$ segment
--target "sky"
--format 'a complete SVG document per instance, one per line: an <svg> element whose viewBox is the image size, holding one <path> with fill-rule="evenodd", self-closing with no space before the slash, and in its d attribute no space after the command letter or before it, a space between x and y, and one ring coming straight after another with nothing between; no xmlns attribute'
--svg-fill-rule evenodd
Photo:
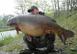
<svg viewBox="0 0 77 54"><path fill-rule="evenodd" d="M15 6L16 4L15 0L0 0L0 15L6 14L6 15L10 14L14 14L15 10Z"/></svg>
<svg viewBox="0 0 77 54"><path fill-rule="evenodd" d="M0 0L0 15L5 15L14 14L16 10L15 7L17 3L16 4L16 0ZM38 0L32 0L35 2L40 1Z"/></svg>
<svg viewBox="0 0 77 54"><path fill-rule="evenodd" d="M15 14L15 9L16 11L15 7L17 3L16 4L16 0L0 0L0 15L4 15ZM39 0L33 0L35 2Z"/></svg>

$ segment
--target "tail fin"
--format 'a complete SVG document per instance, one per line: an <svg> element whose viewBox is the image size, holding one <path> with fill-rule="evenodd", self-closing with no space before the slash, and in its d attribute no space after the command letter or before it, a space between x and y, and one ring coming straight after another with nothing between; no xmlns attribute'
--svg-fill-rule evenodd
<svg viewBox="0 0 77 54"><path fill-rule="evenodd" d="M74 32L69 30L65 30L63 33L63 35L66 39L72 37L74 37Z"/></svg>
<svg viewBox="0 0 77 54"><path fill-rule="evenodd" d="M66 40L71 37L74 37L74 32L69 30L64 30L62 34L59 35L61 36L59 36L61 40L64 44L65 46L66 44Z"/></svg>

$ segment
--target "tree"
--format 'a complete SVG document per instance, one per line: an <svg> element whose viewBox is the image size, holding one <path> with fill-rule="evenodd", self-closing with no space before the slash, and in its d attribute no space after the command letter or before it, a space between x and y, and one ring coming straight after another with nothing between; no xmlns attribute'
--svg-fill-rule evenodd
<svg viewBox="0 0 77 54"><path fill-rule="evenodd" d="M49 0L40 0L39 2L39 0L35 2L33 1L35 0L17 0L17 4L16 9L17 9L16 14L20 15L21 14L26 14L27 13L27 9L29 9L32 5L36 6L41 9L45 12L49 14L50 13L52 12L52 4L51 6L52 3L51 2L52 0L47 1Z"/></svg>
<svg viewBox="0 0 77 54"><path fill-rule="evenodd" d="M24 0L17 0L17 4L18 4L16 7L16 11L17 9L16 13L17 15L24 14L25 14L25 6L24 2L23 4Z"/></svg>
<svg viewBox="0 0 77 54"><path fill-rule="evenodd" d="M19 15L22 14L26 14L27 13L27 9L29 9L32 5L36 6L44 11L45 13L50 14L54 13L54 17L57 16L55 17L62 15L62 11L64 15L65 14L67 16L69 16L73 14L71 13L75 10L77 10L77 0L36 0L38 1L32 0L17 0L17 4L16 9L17 9L16 13ZM35 1L35 2L34 3L34 1ZM62 3L62 4L61 5L61 3Z"/></svg>

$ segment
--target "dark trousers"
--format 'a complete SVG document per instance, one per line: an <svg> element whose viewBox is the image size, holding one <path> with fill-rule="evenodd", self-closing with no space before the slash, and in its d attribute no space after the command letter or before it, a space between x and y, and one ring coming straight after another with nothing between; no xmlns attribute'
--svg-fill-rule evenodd
<svg viewBox="0 0 77 54"><path fill-rule="evenodd" d="M54 49L54 47L55 35L53 34L46 34L45 37L45 39L47 43L46 46L48 51L49 50L50 51ZM33 37L31 35L32 41L28 41L25 35L24 38L23 38L27 45L29 49L33 51L37 51L36 48L36 47L33 43ZM37 43L36 44L37 46Z"/></svg>
<svg viewBox="0 0 77 54"><path fill-rule="evenodd" d="M55 39L55 35L51 33L52 34L46 34L48 40L47 49L49 51L53 51L54 49L54 45Z"/></svg>

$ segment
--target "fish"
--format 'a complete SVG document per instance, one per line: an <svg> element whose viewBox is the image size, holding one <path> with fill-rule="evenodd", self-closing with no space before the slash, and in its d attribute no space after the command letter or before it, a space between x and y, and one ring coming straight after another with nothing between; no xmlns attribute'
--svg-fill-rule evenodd
<svg viewBox="0 0 77 54"><path fill-rule="evenodd" d="M73 37L74 37L74 32L70 30L68 30L62 27L58 24L57 23L57 22L50 17L42 15L25 15L21 16L17 16L12 19L9 20L7 24L8 26L15 27L16 30L18 34L20 30L22 32L25 34L27 34L35 37L38 36L43 36L49 33L52 33L58 36L58 38L59 36L62 41L62 42L66 43L64 42L68 39L66 38Z"/></svg>

